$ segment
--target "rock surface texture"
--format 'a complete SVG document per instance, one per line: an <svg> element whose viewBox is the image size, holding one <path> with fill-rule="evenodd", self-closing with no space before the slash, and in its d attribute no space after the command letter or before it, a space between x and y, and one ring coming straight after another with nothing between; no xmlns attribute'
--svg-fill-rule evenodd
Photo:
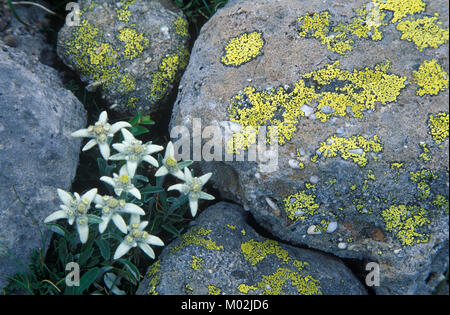
<svg viewBox="0 0 450 315"><path fill-rule="evenodd" d="M47 245L49 239L43 242L39 230L46 231L42 223L45 217L56 210L61 204L56 192L57 188L69 190L77 168L80 140L70 137L71 132L84 127L86 123L86 113L82 105L71 92L65 89L54 70L39 63L36 57L30 57L16 49L0 44L0 245L0 289L6 285L8 281L2 276L12 276L15 272L23 270L28 262L32 251ZM17 260L8 259L12 254Z"/></svg>
<svg viewBox="0 0 450 315"><path fill-rule="evenodd" d="M371 1L293 1L262 0L257 2L232 0L204 26L193 48L190 62L180 84L180 92L173 111L171 127L185 126L191 130L198 117L203 125L220 126L222 134L226 134L224 125L234 132L231 138L222 137L222 148L214 147L221 152L234 152L246 159L241 162L222 161L224 155L220 152L216 161L200 163L202 172L213 171L215 184L224 196L242 204L253 215L257 222L277 237L294 245L304 245L345 258L379 263L381 282L375 289L378 294L426 294L432 291L448 266L448 203L449 189L448 170L449 128L448 59L449 15L446 1L399 0ZM258 151L256 162L249 161L245 153L251 151L259 136L264 135L265 126L272 146L265 155Z"/></svg>
<svg viewBox="0 0 450 315"><path fill-rule="evenodd" d="M71 26L66 24L61 30L58 36L58 54L65 64L80 73L82 80L89 83L88 89L102 88L103 96L115 110L124 113L133 114L138 110L144 113L157 111L161 103L170 93L182 70L186 67L189 56L188 43L188 24L181 11L173 5L171 1L164 1L126 0L122 1L104 0L82 0L78 2L80 6L79 26Z"/></svg>
<svg viewBox="0 0 450 315"><path fill-rule="evenodd" d="M246 222L246 212L238 205L222 202L208 208L198 218L195 225L184 235L164 249L159 260L148 271L138 290L138 294L225 294L303 294L308 295L331 294L367 294L364 288L345 265L336 259L310 250L300 249L260 237Z"/></svg>

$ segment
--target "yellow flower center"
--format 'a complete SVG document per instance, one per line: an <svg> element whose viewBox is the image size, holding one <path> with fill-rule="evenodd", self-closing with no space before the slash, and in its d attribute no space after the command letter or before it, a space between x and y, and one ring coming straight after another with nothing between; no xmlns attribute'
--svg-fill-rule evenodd
<svg viewBox="0 0 450 315"><path fill-rule="evenodd" d="M88 205L89 204L89 200L86 198L82 198L81 201L83 204Z"/></svg>
<svg viewBox="0 0 450 315"><path fill-rule="evenodd" d="M124 207L126 203L125 200L121 199L119 202L120 206L123 207Z"/></svg>
<svg viewBox="0 0 450 315"><path fill-rule="evenodd" d="M77 211L82 214L84 214L86 211L86 206L84 204L80 203L77 208Z"/></svg>
<svg viewBox="0 0 450 315"><path fill-rule="evenodd" d="M201 184L197 183L195 183L192 187L192 191L196 193L200 192L202 187Z"/></svg>
<svg viewBox="0 0 450 315"><path fill-rule="evenodd" d="M133 150L136 154L140 154L143 153L144 149L145 148L141 145L134 145Z"/></svg>
<svg viewBox="0 0 450 315"><path fill-rule="evenodd" d="M108 205L111 208L115 208L119 205L119 201L117 201L117 200L113 198L109 200Z"/></svg>
<svg viewBox="0 0 450 315"><path fill-rule="evenodd" d="M89 221L85 218L82 218L78 219L78 224L81 225L86 225L88 222Z"/></svg>
<svg viewBox="0 0 450 315"><path fill-rule="evenodd" d="M104 214L108 214L110 212L110 208L107 206L105 206L102 210L102 211Z"/></svg>
<svg viewBox="0 0 450 315"><path fill-rule="evenodd" d="M143 233L142 231L136 229L132 231L132 236L135 238L141 238Z"/></svg>
<svg viewBox="0 0 450 315"><path fill-rule="evenodd" d="M127 241L125 242L131 243L135 240L134 239L133 237L128 235L129 236L126 236L125 240Z"/></svg>
<svg viewBox="0 0 450 315"><path fill-rule="evenodd" d="M120 178L120 182L121 184L125 184L129 183L130 179L129 176L128 176L124 174L125 175L121 175Z"/></svg>
<svg viewBox="0 0 450 315"><path fill-rule="evenodd" d="M177 161L173 158L171 157L169 157L166 162L166 163L169 167L173 167L177 165Z"/></svg>
<svg viewBox="0 0 450 315"><path fill-rule="evenodd" d="M138 229L139 225L138 223L134 223L130 226L132 226L132 229Z"/></svg>
<svg viewBox="0 0 450 315"><path fill-rule="evenodd" d="M99 135L103 133L103 127L100 125L98 125L94 127L93 130L96 135Z"/></svg>

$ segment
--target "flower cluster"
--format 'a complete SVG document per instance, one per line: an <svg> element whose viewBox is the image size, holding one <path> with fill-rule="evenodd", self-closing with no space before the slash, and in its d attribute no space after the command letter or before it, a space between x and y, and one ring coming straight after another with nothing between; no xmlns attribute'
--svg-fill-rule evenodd
<svg viewBox="0 0 450 315"><path fill-rule="evenodd" d="M114 254L113 259L119 259L129 252L132 248L138 247L151 258L155 258L155 254L151 246L164 246L163 242L159 237L149 234L145 229L149 222L140 220L147 212L142 208L145 204L137 181L138 177L144 177L135 174L142 161L158 168L154 176L161 177L171 174L184 183L176 184L168 188L168 191L177 190L188 197L191 213L194 217L198 208L198 199L214 200L214 197L202 191L203 185L211 178L211 173L195 178L188 168L192 161L177 162L174 153L174 146L170 141L166 148L164 157L160 158L162 165L151 155L163 150L163 146L155 145L150 142L144 143L136 139L132 133L127 128L133 127L127 122L116 122L110 126L107 114L104 110L100 115L98 120L95 124L72 133L72 137L86 137L90 139L82 150L86 151L97 145L104 160L117 161L125 161L117 173L113 173L112 177L102 176L99 180L105 182L114 196L98 194L97 188L92 189L80 196L78 193L70 193L60 189L56 190L62 202L60 209L47 217L44 222L48 223L61 219L66 219L69 225L76 223L76 227L81 243L85 244L89 237L89 229L91 225L98 224L98 230L100 234L105 233L111 222L124 236ZM105 274L105 282L111 291L121 292L115 285L116 281L115 274ZM120 130L123 137L122 143L111 143L114 136ZM118 152L111 156L110 145ZM92 207L98 215L88 213ZM129 225L124 218L125 214L129 216ZM91 207L91 203L96 205Z"/></svg>

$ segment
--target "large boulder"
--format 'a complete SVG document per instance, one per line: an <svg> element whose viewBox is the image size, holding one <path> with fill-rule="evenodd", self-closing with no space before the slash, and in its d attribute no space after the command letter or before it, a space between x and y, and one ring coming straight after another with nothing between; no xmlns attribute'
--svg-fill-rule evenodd
<svg viewBox="0 0 450 315"><path fill-rule="evenodd" d="M161 294L168 295L203 294L222 294L226 295L245 294L297 294L308 295L331 294L366 294L364 287L344 264L335 258L309 250L296 248L267 239L259 235L246 222L246 212L238 205L222 202L208 208L196 219L195 224L182 236L164 249L157 262L150 267L138 290L138 294Z"/></svg>
<svg viewBox="0 0 450 315"><path fill-rule="evenodd" d="M65 89L57 75L56 71L39 63L37 58L30 57L18 50L0 44L0 245L0 275L5 276L12 276L15 272L24 271L28 263L31 252L48 244L48 237L43 239L39 231L46 232L42 221L59 207L60 201L56 192L57 188L69 190L77 168L80 140L70 136L71 132L84 127L86 123L86 113L82 105L71 92ZM0 289L7 284L7 279L0 277Z"/></svg>
<svg viewBox="0 0 450 315"><path fill-rule="evenodd" d="M262 226L281 239L297 245L304 245L342 257L380 264L381 284L374 289L381 294L431 293L448 266L448 200L449 192L448 169L448 70L448 7L445 1L404 0L400 1L288 1L265 0L258 1L232 0L204 26L193 48L190 62L180 84L180 92L173 111L171 127L187 127L193 135L194 159L198 159L199 129L192 126L220 126L218 136L212 142L223 145L214 161L200 161L202 172L212 171L214 184L224 196L242 204ZM272 146L260 151L253 151L256 142L264 145L265 128ZM235 152L243 161L228 161L222 152ZM205 129L205 138L211 146L211 131Z"/></svg>
<svg viewBox="0 0 450 315"><path fill-rule="evenodd" d="M58 36L58 54L65 64L80 73L81 79L89 84L88 89L101 87L103 96L110 104L112 109L124 113L133 114L137 111L144 113L155 112L171 93L176 82L189 59L188 40L188 24L182 12L171 1L145 0L79 0L80 13L78 26L71 24L76 23L75 19L61 29Z"/></svg>

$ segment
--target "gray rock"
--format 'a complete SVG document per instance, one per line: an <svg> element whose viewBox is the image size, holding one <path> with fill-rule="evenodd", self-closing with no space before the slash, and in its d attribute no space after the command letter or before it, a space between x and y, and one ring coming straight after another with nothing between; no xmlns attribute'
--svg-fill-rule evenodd
<svg viewBox="0 0 450 315"><path fill-rule="evenodd" d="M339 260L314 251L292 247L260 236L246 223L246 213L241 207L230 203L221 202L208 208L196 219L195 224L188 232L165 248L160 256L159 261L151 266L139 288L137 294L192 294L196 295L211 294L290 294L366 294L365 290L348 268Z"/></svg>
<svg viewBox="0 0 450 315"><path fill-rule="evenodd" d="M58 36L58 54L65 64L80 73L82 80L89 83L89 90L101 86L103 96L110 104L113 109L122 113L134 114L138 110L144 113L155 112L172 91L175 83L187 64L189 56L187 22L182 12L171 1L143 0L127 0L123 1L107 0L79 0L81 12L80 19L80 26L64 26Z"/></svg>
<svg viewBox="0 0 450 315"><path fill-rule="evenodd" d="M27 27L16 19L11 13L5 0L5 4L0 4L0 41L9 46L18 48L30 56L34 56L39 58L40 62L53 67L56 56L54 48L47 42L45 34L39 31L42 29L49 26L49 21L46 16L47 13L42 9L33 5L22 5L16 4L15 9L19 17L26 23L34 28ZM50 6L44 1L33 1L49 8Z"/></svg>
<svg viewBox="0 0 450 315"><path fill-rule="evenodd" d="M212 180L225 198L236 201L252 213L258 223L279 238L292 244L309 246L341 257L380 263L382 284L374 289L381 294L432 293L434 282L428 280L431 273L443 274L448 265L448 199L449 193L448 170L448 70L448 6L441 0L428 2L423 12L403 17L401 9L396 11L364 5L367 1L288 1L263 0L258 2L235 0L219 11L203 28L193 48L190 62L180 84L182 88L174 107L171 126L185 126L192 131L194 119L199 118L203 128L210 125L225 126L229 120L241 127L256 127L279 126L282 130L278 138L279 146L267 155L259 154L256 162L241 153L247 149L244 132L234 134L236 142L222 137L222 153L226 144L246 159L242 162L222 160L200 163L201 173L213 171ZM332 233L306 233L312 225L325 232L330 222L338 222L338 228ZM422 20L435 25L431 32L415 28ZM316 111L308 119L300 109L305 104ZM315 175L319 180L315 185L308 181ZM404 0L406 11L412 8ZM378 2L389 6L393 1ZM214 110L209 110L209 104L215 104Z"/></svg>
<svg viewBox="0 0 450 315"><path fill-rule="evenodd" d="M48 244L49 238L42 240L39 228L44 234L46 230L42 223L45 217L58 209L60 202L56 192L57 188L69 190L77 168L80 140L70 136L71 132L84 127L86 123L86 113L82 105L71 92L64 88L55 70L41 64L37 60L16 49L0 45L0 245L0 275L10 276L26 267L31 252ZM21 262L19 263L5 256L6 249ZM0 289L8 283L4 277L0 277Z"/></svg>

